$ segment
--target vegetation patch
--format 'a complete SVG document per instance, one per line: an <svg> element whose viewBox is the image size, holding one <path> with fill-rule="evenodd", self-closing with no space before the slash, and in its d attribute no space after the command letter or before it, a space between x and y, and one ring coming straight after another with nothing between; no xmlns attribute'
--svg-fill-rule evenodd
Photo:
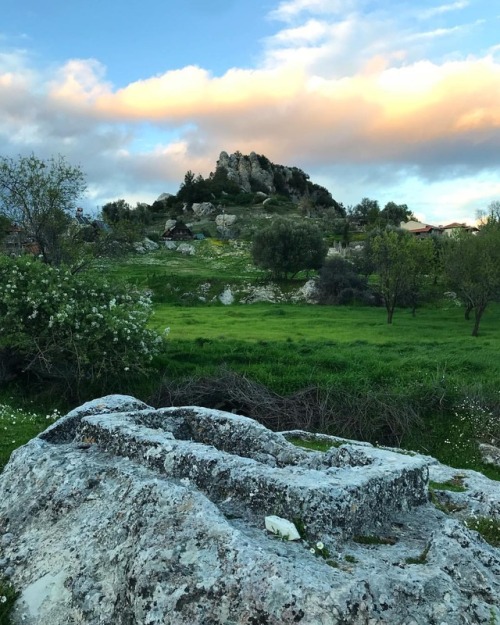
<svg viewBox="0 0 500 625"><path fill-rule="evenodd" d="M289 442L296 446L303 448L307 450L323 452L329 451L328 450L333 447L339 447L344 443L340 441L332 441L334 442L323 440L311 440L300 438L287 438L288 442Z"/></svg>
<svg viewBox="0 0 500 625"><path fill-rule="evenodd" d="M500 547L500 520L489 517L470 517L464 522L469 529L479 532L484 539L486 541L494 547Z"/></svg>
<svg viewBox="0 0 500 625"><path fill-rule="evenodd" d="M360 544L367 545L394 545L397 543L397 539L394 537L386 537L371 535L353 535L353 541Z"/></svg>
<svg viewBox="0 0 500 625"><path fill-rule="evenodd" d="M453 492L464 492L468 489L463 485L463 476L455 476L452 479L445 482L441 482L429 481L429 489L438 490L445 490Z"/></svg>
<svg viewBox="0 0 500 625"><path fill-rule="evenodd" d="M430 548L430 544L428 544L420 554L416 557L410 557L405 559L406 564L426 564L427 562L427 556L429 552Z"/></svg>
<svg viewBox="0 0 500 625"><path fill-rule="evenodd" d="M10 582L0 577L0 625L11 625L12 622L10 617L15 602L19 594L14 588Z"/></svg>

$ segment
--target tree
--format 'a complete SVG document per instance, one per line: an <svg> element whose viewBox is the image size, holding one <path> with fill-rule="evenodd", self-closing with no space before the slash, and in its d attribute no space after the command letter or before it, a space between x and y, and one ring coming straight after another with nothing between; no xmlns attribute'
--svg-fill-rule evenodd
<svg viewBox="0 0 500 625"><path fill-rule="evenodd" d="M381 223L385 225L391 225L396 227L400 227L401 222L409 221L414 216L406 204L398 205L391 201L386 204L384 208L380 213L379 218Z"/></svg>
<svg viewBox="0 0 500 625"><path fill-rule="evenodd" d="M474 309L474 321L472 336L478 336L481 319L488 303L500 297L500 224L495 225L491 222L476 235L465 233L449 243L444 255L444 267L450 286L457 294L465 306L467 319L469 313Z"/></svg>
<svg viewBox="0 0 500 625"><path fill-rule="evenodd" d="M368 289L368 282L367 278L356 273L355 269L353 264L339 256L336 256L326 259L319 272L318 287L318 291L320 295L319 300L322 303L337 304L346 304L355 301L367 302L370 298L370 293Z"/></svg>
<svg viewBox="0 0 500 625"><path fill-rule="evenodd" d="M371 255L373 264L379 279L379 290L385 305L387 313L387 323L391 325L395 308L405 298L412 297L415 301L423 278L431 261L433 251L431 241L419 240L412 235L403 231L387 230L375 236L371 244Z"/></svg>
<svg viewBox="0 0 500 625"><path fill-rule="evenodd" d="M369 227L373 227L377 225L379 221L380 211L378 201L364 197L352 210L352 217L363 225Z"/></svg>
<svg viewBox="0 0 500 625"><path fill-rule="evenodd" d="M327 246L323 239L321 232L317 227L306 221L297 222L286 219L277 219L269 226L257 232L253 239L252 252L253 262L257 266L271 271L275 278L281 279L293 278L299 271L304 270L318 269L322 264L327 252Z"/></svg>
<svg viewBox="0 0 500 625"><path fill-rule="evenodd" d="M71 222L71 215L75 209L77 200L83 193L86 187L84 176L79 167L69 165L62 156L43 160L33 155L26 157L21 156L16 159L0 157L0 213L19 225L38 248L45 263L58 265L66 260L66 254L70 251L64 240Z"/></svg>

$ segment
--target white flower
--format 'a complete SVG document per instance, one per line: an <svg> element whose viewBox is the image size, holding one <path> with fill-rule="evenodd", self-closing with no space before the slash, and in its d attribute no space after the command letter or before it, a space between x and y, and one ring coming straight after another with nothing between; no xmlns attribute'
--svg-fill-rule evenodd
<svg viewBox="0 0 500 625"><path fill-rule="evenodd" d="M324 544L322 542L318 542L317 541L316 546L318 550L323 550L324 548Z"/></svg>
<svg viewBox="0 0 500 625"><path fill-rule="evenodd" d="M310 548L310 551L313 555L315 553L315 549L314 548Z"/></svg>

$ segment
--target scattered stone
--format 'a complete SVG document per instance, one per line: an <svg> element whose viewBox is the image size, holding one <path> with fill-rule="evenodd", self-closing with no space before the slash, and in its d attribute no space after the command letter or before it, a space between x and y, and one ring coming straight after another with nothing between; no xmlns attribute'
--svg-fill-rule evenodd
<svg viewBox="0 0 500 625"><path fill-rule="evenodd" d="M184 255L195 255L195 248L192 244L182 243L178 245L177 250L179 252Z"/></svg>
<svg viewBox="0 0 500 625"><path fill-rule="evenodd" d="M136 252L142 254L150 252L159 249L159 245L153 241L148 238L144 238L142 241L134 243L134 248Z"/></svg>
<svg viewBox="0 0 500 625"><path fill-rule="evenodd" d="M277 516L274 515L265 517L265 526L268 531L276 535L280 538L291 541L300 540L300 535L294 523Z"/></svg>
<svg viewBox="0 0 500 625"><path fill-rule="evenodd" d="M230 287L226 287L223 292L219 296L219 300L222 304L227 305L231 305L233 304L235 299L232 291Z"/></svg>
<svg viewBox="0 0 500 625"><path fill-rule="evenodd" d="M484 443L479 443L479 449L482 460L484 463L493 465L500 468L500 448L496 447L496 446Z"/></svg>

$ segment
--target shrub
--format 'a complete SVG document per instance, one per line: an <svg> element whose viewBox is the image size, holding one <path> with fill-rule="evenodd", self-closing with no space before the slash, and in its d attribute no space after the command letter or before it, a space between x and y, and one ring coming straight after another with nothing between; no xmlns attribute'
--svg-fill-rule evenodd
<svg viewBox="0 0 500 625"><path fill-rule="evenodd" d="M373 297L369 289L367 278L356 273L353 265L349 261L337 256L326 259L319 272L318 288L321 303L336 304L351 304L356 302L365 303L372 303Z"/></svg>
<svg viewBox="0 0 500 625"><path fill-rule="evenodd" d="M5 376L12 377L22 372L30 372L43 379L65 380L78 395L78 387L84 380L87 384L102 383L132 373L143 372L161 344L161 338L145 328L152 308L149 296L124 285L108 283L100 274L92 273L72 274L65 269L51 267L31 258L10 259L2 256L0 264L0 359Z"/></svg>
<svg viewBox="0 0 500 625"><path fill-rule="evenodd" d="M320 230L315 226L305 221L301 222L296 222L286 219L277 219L268 226L255 234L252 247L252 256L254 264L258 267L270 270L275 278L282 279L293 278L299 271L304 270L318 269L321 265L326 254L327 248Z"/></svg>

